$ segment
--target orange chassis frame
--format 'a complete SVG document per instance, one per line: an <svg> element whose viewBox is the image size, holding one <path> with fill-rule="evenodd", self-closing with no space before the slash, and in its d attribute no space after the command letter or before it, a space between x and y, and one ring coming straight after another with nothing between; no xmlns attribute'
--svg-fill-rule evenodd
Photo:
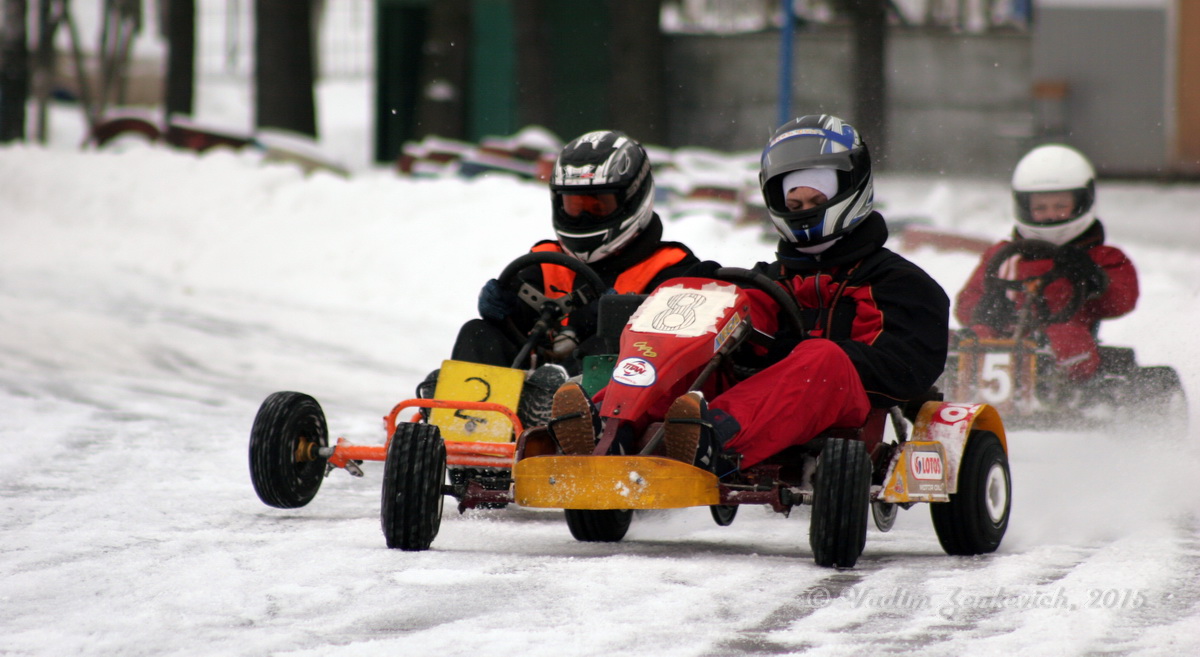
<svg viewBox="0 0 1200 657"><path fill-rule="evenodd" d="M382 445L356 445L340 436L327 459L329 465L345 469L356 476L362 476L354 461L385 461L390 443L397 430L397 419L402 411L409 408L438 408L497 412L505 416L512 424L514 438L522 433L523 427L515 412L506 406L492 402L458 401L430 399L410 399L399 402L384 419L388 440ZM445 441L448 466L511 468L515 460L516 444L515 440L506 443L494 442Z"/></svg>

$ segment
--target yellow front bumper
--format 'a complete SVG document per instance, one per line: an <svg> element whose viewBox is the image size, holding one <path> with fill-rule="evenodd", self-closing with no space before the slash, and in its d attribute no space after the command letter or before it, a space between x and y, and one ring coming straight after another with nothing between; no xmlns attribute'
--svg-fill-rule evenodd
<svg viewBox="0 0 1200 657"><path fill-rule="evenodd" d="M540 456L520 460L513 468L514 498L517 505L533 507L596 510L609 509L658 509L713 505L721 503L717 477L712 473L676 460L649 456Z"/></svg>

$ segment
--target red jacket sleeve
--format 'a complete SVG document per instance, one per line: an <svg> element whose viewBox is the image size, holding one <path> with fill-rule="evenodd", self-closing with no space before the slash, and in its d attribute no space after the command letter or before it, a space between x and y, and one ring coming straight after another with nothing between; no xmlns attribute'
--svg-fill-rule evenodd
<svg viewBox="0 0 1200 657"><path fill-rule="evenodd" d="M1096 298L1088 301L1081 310L1090 319L1114 318L1133 311L1140 293L1136 270L1133 264L1121 250L1113 246L1099 245L1088 250L1089 256L1105 271L1109 279L1109 285L1103 294Z"/></svg>

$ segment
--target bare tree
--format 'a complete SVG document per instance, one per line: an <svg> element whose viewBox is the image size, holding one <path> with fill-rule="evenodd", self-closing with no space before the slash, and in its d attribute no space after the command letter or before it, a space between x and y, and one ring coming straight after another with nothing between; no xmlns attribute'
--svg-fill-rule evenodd
<svg viewBox="0 0 1200 657"><path fill-rule="evenodd" d="M554 124L553 70L549 45L551 25L548 19L545 4L557 0L520 0L514 4L515 25L517 32L516 44L517 56L518 120L526 125L532 124L550 127Z"/></svg>
<svg viewBox="0 0 1200 657"><path fill-rule="evenodd" d="M163 0L164 20L163 20L168 48L165 90L165 110L167 118L174 114L192 115L194 101L196 8L195 0Z"/></svg>
<svg viewBox="0 0 1200 657"><path fill-rule="evenodd" d="M850 17L854 31L852 50L852 106L854 122L863 134L872 151L873 161L883 164L886 160L888 99L886 77L886 46L889 0L839 0L839 8Z"/></svg>
<svg viewBox="0 0 1200 657"><path fill-rule="evenodd" d="M608 82L608 92L610 100L609 115L611 123L643 142L662 143L667 135L665 120L666 113L663 87L664 69L664 39L660 26L660 2L645 0L611 0L610 46L611 76Z"/></svg>
<svg viewBox="0 0 1200 657"><path fill-rule="evenodd" d="M313 34L313 0L255 0L255 56L256 126L282 129L316 137L317 131L314 91L315 76Z"/></svg>
<svg viewBox="0 0 1200 657"><path fill-rule="evenodd" d="M424 40L424 55L416 117L415 136L436 135L452 138L464 138L466 131L466 112L468 87L469 49L472 13L469 0L437 0L430 5L428 37Z"/></svg>
<svg viewBox="0 0 1200 657"><path fill-rule="evenodd" d="M29 91L30 77L27 31L27 0L4 0L2 25L0 23L0 143L25 139L26 103Z"/></svg>

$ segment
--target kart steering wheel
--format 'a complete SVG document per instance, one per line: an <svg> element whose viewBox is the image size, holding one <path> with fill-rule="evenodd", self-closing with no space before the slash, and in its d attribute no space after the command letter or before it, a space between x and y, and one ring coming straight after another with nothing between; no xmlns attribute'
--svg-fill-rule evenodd
<svg viewBox="0 0 1200 657"><path fill-rule="evenodd" d="M1035 291L1030 297L1030 303L1033 307L1034 315L1042 326L1064 322L1076 314L1085 300L1078 283L1063 270L1056 257L1060 250L1058 245L1044 240L1022 239L1010 242L999 249L986 264L984 280L985 296L1000 294L1007 290L1026 292ZM999 277L999 270L1003 263L1015 255L1031 260L1054 260L1055 264L1043 274L1022 279L1010 280ZM1059 279L1066 279L1071 285L1071 296L1067 303L1056 313L1050 313L1044 294L1045 287Z"/></svg>
<svg viewBox="0 0 1200 657"><path fill-rule="evenodd" d="M538 313L539 318L528 333L520 331L510 317L504 323L505 329L517 344L526 343L517 359L517 363L523 361L536 343L552 328L556 327L573 311L598 299L608 288L597 274L583 261L563 253L547 251L527 253L511 261L496 279L503 289L511 290L527 305ZM575 287L569 294L556 298L549 298L542 290L522 279L519 275L526 270L546 264L562 266L576 273Z"/></svg>
<svg viewBox="0 0 1200 657"><path fill-rule="evenodd" d="M742 268L724 267L719 269L714 274L712 278L740 286L754 288L767 294L780 308L784 325L802 337L807 337L807 330L805 326L801 309L796 299L775 281L760 272Z"/></svg>

